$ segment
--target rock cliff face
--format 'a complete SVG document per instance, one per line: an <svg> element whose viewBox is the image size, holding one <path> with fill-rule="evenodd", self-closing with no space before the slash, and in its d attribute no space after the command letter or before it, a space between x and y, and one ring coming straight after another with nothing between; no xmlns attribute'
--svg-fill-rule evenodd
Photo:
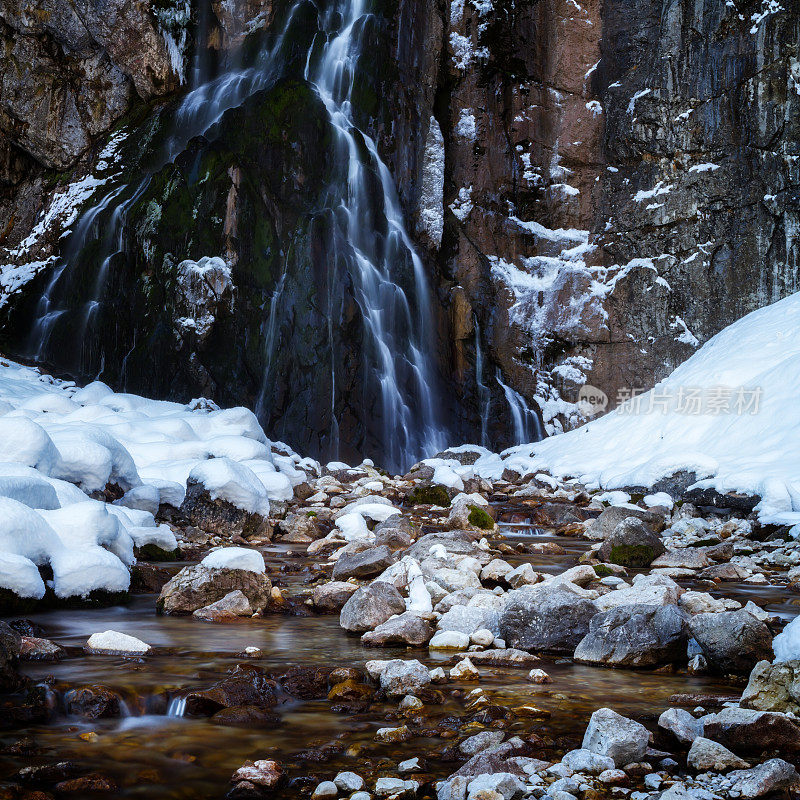
<svg viewBox="0 0 800 800"><path fill-rule="evenodd" d="M725 325L753 309L797 290L800 195L800 9L781 0L393 0L375 4L353 92L353 121L374 138L391 173L433 291L442 408L450 437L501 446L535 435L539 416L549 432L581 423L578 390L588 382L608 394L610 408L629 391L650 387ZM286 36L287 3L107 4L54 0L45 8L6 4L0 12L0 35L13 58L0 87L0 148L2 168L0 286L6 348L30 357L32 335L53 277L70 258L77 264L59 290L66 308L88 308L69 347L42 351L51 366L103 378L123 387L184 399L200 393L257 406L267 425L304 452L382 455L365 419L376 400L364 394L358 362L363 347L349 275L336 256L335 212L341 184L328 117L303 76L304 56L320 23L315 10L300 3L296 24ZM153 102L232 53L245 68L264 69L255 54L278 39L283 43L282 79L240 101L217 124L161 165L154 142L168 141L177 100ZM232 270L232 296L199 337L185 324L177 270L181 261L221 255ZM141 187L97 212L78 252L62 231L116 185ZM334 361L344 377L336 400L322 389ZM116 237L101 260L92 242L112 227ZM111 276L102 294L96 289L101 268ZM275 307L293 309L279 320Z"/></svg>

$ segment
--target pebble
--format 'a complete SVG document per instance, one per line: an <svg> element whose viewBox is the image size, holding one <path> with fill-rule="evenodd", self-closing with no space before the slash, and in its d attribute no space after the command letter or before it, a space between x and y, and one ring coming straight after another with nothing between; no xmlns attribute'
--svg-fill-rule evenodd
<svg viewBox="0 0 800 800"><path fill-rule="evenodd" d="M435 668L430 670L430 675L432 683L437 684L441 684L447 682L447 677L444 669L440 667Z"/></svg>
<svg viewBox="0 0 800 800"><path fill-rule="evenodd" d="M401 774L408 773L417 772L421 770L419 759L420 758L416 757L405 761L398 763L398 770Z"/></svg>
<svg viewBox="0 0 800 800"><path fill-rule="evenodd" d="M449 674L452 679L457 680L464 680L471 681L480 679L480 673L469 658L465 658L459 662L451 669Z"/></svg>
<svg viewBox="0 0 800 800"><path fill-rule="evenodd" d="M344 771L336 775L333 782L337 788L343 791L350 792L358 791L362 789L364 785L364 781L362 777L355 773L348 771Z"/></svg>
<svg viewBox="0 0 800 800"><path fill-rule="evenodd" d="M544 684L551 683L552 680L548 673L541 669L535 668L528 673L528 680L536 684Z"/></svg>
<svg viewBox="0 0 800 800"><path fill-rule="evenodd" d="M323 800L326 798L335 798L338 794L338 789L336 785L333 781L324 781L318 784L311 797L317 800Z"/></svg>

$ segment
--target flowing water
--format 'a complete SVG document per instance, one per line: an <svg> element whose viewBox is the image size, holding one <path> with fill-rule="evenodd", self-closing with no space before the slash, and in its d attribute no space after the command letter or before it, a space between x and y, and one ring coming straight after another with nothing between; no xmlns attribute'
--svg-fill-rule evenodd
<svg viewBox="0 0 800 800"><path fill-rule="evenodd" d="M324 323L331 350L316 354L331 385L323 389L330 397L329 457L336 457L340 445L337 409L343 402L359 407L363 426L378 443L383 465L397 470L447 445L446 427L439 416L442 404L435 354L436 342L432 293L422 262L409 237L392 177L373 139L354 124L354 86L374 16L366 0L335 0L316 9L318 32L309 39L308 2L299 0L285 13L285 19L271 26L279 32L266 38L253 64L244 66L238 49L224 55L222 67L212 65L205 53L203 23L187 94L173 109L159 112L160 132L139 159L141 168L130 171L124 181L112 181L98 201L81 215L39 300L27 344L27 356L35 362L53 365L76 376L101 377L106 363L106 332L113 324L111 301L124 285L111 279L130 257L131 225L144 223L129 216L160 170L186 152L193 138L211 131L225 114L287 74L300 61L305 64L303 76L323 101L334 136L337 186L330 193L342 199L332 214L337 231L325 256L329 264L344 264L360 319L359 365L343 365L334 344L342 336L341 312L329 307ZM288 346L277 333L287 319L285 270L263 304L261 332L265 364L254 406L263 420L271 417L269 388L286 377L275 374L277 348ZM297 41L311 41L303 58L297 53ZM362 385L354 388L349 374L355 371Z"/></svg>
<svg viewBox="0 0 800 800"><path fill-rule="evenodd" d="M57 663L27 663L23 672L48 689L56 711L50 721L0 732L0 786L23 766L73 760L113 778L120 786L119 796L151 800L221 798L228 789L230 776L246 759L275 758L292 774L327 780L344 768L366 775L395 774L398 761L418 756L424 759L426 780L447 777L458 765L442 756L452 737L446 732L454 719L453 736L463 727L457 718L465 716L464 695L473 686L455 683L444 685L444 704L428 706L425 713L431 733L400 745L378 744L374 738L377 728L401 724L396 703L377 703L362 713L335 713L328 701L284 699L275 709L281 720L265 728L226 727L186 714L185 693L209 686L238 664L249 663L278 678L293 666L361 667L372 658L417 658L429 666L450 664L450 656L418 648L369 649L339 628L337 616L267 616L231 624L204 624L191 618L155 616L155 595L140 595L126 606L70 612L54 611L31 615L47 636L68 649L68 657ZM554 757L578 745L591 712L606 705L651 725L677 694L735 696L742 688L712 677L663 672L615 670L578 665L567 659L543 657L540 664L553 678L549 685L533 685L527 681L527 668L481 666L481 687L495 701L511 708L525 704L541 709L546 719L516 719L507 732L544 737L543 757ZM559 572L575 563L588 544L534 526L525 509L500 508L501 528L509 544L556 542L564 549L560 554L510 557L512 564L528 560L539 571ZM120 716L92 721L64 714L61 699L70 688L88 685L108 687L121 697ZM155 653L142 660L86 655L80 649L91 633L111 628L136 636L154 646ZM293 593L301 590L314 569L314 559L292 556L287 545L272 545L263 552L269 569ZM776 587L758 587L726 584L724 594L741 600L754 599L770 611L788 618L797 614L796 601ZM34 741L35 751L22 756L7 749L22 738ZM239 654L249 645L261 649L261 658L244 661ZM471 722L471 733L483 729Z"/></svg>

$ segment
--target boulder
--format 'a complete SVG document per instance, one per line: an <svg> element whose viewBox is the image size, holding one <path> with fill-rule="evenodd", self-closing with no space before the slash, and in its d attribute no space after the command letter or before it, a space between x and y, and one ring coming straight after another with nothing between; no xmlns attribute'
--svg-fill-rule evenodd
<svg viewBox="0 0 800 800"><path fill-rule="evenodd" d="M582 748L612 759L617 767L643 760L649 744L649 733L644 726L615 712L608 708L600 708L592 714L583 739Z"/></svg>
<svg viewBox="0 0 800 800"><path fill-rule="evenodd" d="M235 667L231 673L207 689L195 690L186 695L186 716L212 716L224 708L233 708L245 706L254 706L260 709L272 709L278 702L278 685L253 665Z"/></svg>
<svg viewBox="0 0 800 800"><path fill-rule="evenodd" d="M473 572L468 570L454 569L445 567L436 570L432 577L433 581L444 589L449 592L454 592L469 588L481 588L480 578Z"/></svg>
<svg viewBox="0 0 800 800"><path fill-rule="evenodd" d="M736 707L727 707L716 713L702 717L704 736L720 743L737 753L745 754L752 753L758 755L770 750L792 754L800 753L800 728L794 719L778 712L761 711Z"/></svg>
<svg viewBox="0 0 800 800"><path fill-rule="evenodd" d="M359 587L341 608L339 624L342 628L353 633L363 633L369 630L373 630L386 621L393 615L405 613L406 608L405 601L398 591L393 585L381 581L377 581L365 587Z"/></svg>
<svg viewBox="0 0 800 800"><path fill-rule="evenodd" d="M464 531L439 531L422 536L404 554L412 557L421 562L431 555L431 549L439 545L448 553L452 555L474 555L479 552L476 543L471 535Z"/></svg>
<svg viewBox="0 0 800 800"><path fill-rule="evenodd" d="M612 506L606 509L592 522L586 527L585 536L590 539L597 540L605 540L623 520L630 517L634 517L649 525L652 530L657 533L663 530L665 526L664 516L632 506Z"/></svg>
<svg viewBox="0 0 800 800"><path fill-rule="evenodd" d="M64 698L67 713L77 715L90 720L105 718L119 717L121 697L107 687L99 685L93 685L71 690L65 693Z"/></svg>
<svg viewBox="0 0 800 800"><path fill-rule="evenodd" d="M64 649L50 640L42 638L29 636L22 636L20 651L19 657L21 661L58 661L67 653Z"/></svg>
<svg viewBox="0 0 800 800"><path fill-rule="evenodd" d="M742 610L699 614L690 619L690 632L700 647L710 667L723 672L745 673L750 671L758 661L772 658L772 635L767 625L747 611Z"/></svg>
<svg viewBox="0 0 800 800"><path fill-rule="evenodd" d="M628 605L674 605L678 603L683 592L682 588L671 578L661 575L642 575L634 579L633 585L609 592L599 597L595 602L599 610L605 611L617 606Z"/></svg>
<svg viewBox="0 0 800 800"><path fill-rule="evenodd" d="M463 530L486 531L493 531L496 527L495 521L489 512L488 506L484 506L472 500L466 495L459 495L453 502L445 524L449 529Z"/></svg>
<svg viewBox="0 0 800 800"><path fill-rule="evenodd" d="M179 509L180 515L192 525L204 531L229 539L236 535L247 538L252 536L267 537L271 536L272 530L268 520L256 513L250 513L221 498L213 499L203 484L190 478L187 483L186 495Z"/></svg>
<svg viewBox="0 0 800 800"><path fill-rule="evenodd" d="M380 686L387 696L392 697L414 694L428 686L431 682L430 674L427 668L417 660L392 659L385 664L380 673Z"/></svg>
<svg viewBox="0 0 800 800"><path fill-rule="evenodd" d="M312 596L312 600L316 609L321 612L335 613L340 611L350 597L356 592L359 587L355 584L347 582L335 581L330 581L314 588Z"/></svg>
<svg viewBox="0 0 800 800"><path fill-rule="evenodd" d="M687 756L687 766L699 772L705 772L710 771L723 772L733 769L749 769L749 764L722 745L709 739L699 736L693 741Z"/></svg>
<svg viewBox="0 0 800 800"><path fill-rule="evenodd" d="M209 568L202 564L196 564L182 569L164 585L156 603L157 612L165 614L192 614L195 610L211 605L235 590L239 590L248 600L254 612L262 610L268 603L272 586L270 580L265 573L255 572L247 569Z"/></svg>
<svg viewBox="0 0 800 800"><path fill-rule="evenodd" d="M750 800L771 793L792 788L796 789L799 778L796 768L791 764L779 758L773 758L751 769L743 770L730 773L728 777L732 782L731 793L738 792L738 796L746 800Z"/></svg>
<svg viewBox="0 0 800 800"><path fill-rule="evenodd" d="M581 748L566 753L560 762L565 765L574 772L578 772L588 774L599 774L615 767L615 763L612 758L599 754L587 749Z"/></svg>
<svg viewBox="0 0 800 800"><path fill-rule="evenodd" d="M426 643L431 639L433 632L426 620L411 612L405 612L377 626L374 630L364 633L361 639L362 644L369 646L409 645L420 646Z"/></svg>
<svg viewBox="0 0 800 800"><path fill-rule="evenodd" d="M697 548L680 548L682 549L669 550L659 556L652 562L651 566L655 568L678 568L698 570L709 566L711 562L706 553Z"/></svg>
<svg viewBox="0 0 800 800"><path fill-rule="evenodd" d="M276 524L276 533L280 535L281 540L289 542L296 542L301 543L313 541L322 537L322 532L316 521L316 517L310 515L306 512L292 512Z"/></svg>
<svg viewBox="0 0 800 800"><path fill-rule="evenodd" d="M662 713L658 720L658 727L682 745L689 745L698 737L703 736L703 724L690 713L684 709L678 708L670 708Z"/></svg>
<svg viewBox="0 0 800 800"><path fill-rule="evenodd" d="M270 760L259 760L254 762L246 760L243 765L236 770L231 779L231 783L238 784L245 782L262 789L275 789L284 779L283 770L277 762Z"/></svg>
<svg viewBox="0 0 800 800"><path fill-rule="evenodd" d="M385 545L371 547L356 553L342 553L334 566L332 577L337 581L343 581L350 577L361 578L368 578L379 574L396 561L396 555Z"/></svg>
<svg viewBox="0 0 800 800"><path fill-rule="evenodd" d="M542 583L541 588L534 587L512 591L498 622L500 636L512 647L532 651L544 651L572 654L575 648L588 632L591 619L596 615L597 609L593 602L579 596L562 584L551 586Z"/></svg>
<svg viewBox="0 0 800 800"><path fill-rule="evenodd" d="M588 633L580 642L574 652L575 660L583 663L602 664L617 667L648 667L669 663L685 661L688 625L684 613L675 605L660 606L642 605L616 607L606 612L599 613L591 619Z"/></svg>
<svg viewBox="0 0 800 800"><path fill-rule="evenodd" d="M17 683L18 679L15 671L15 667L19 658L22 645L22 638L19 633L6 623L0 620L0 690L13 688Z"/></svg>
<svg viewBox="0 0 800 800"><path fill-rule="evenodd" d="M647 567L659 556L665 552L665 548L660 538L640 519L636 517L630 516L623 519L604 540L598 554L601 561L617 564L628 567Z"/></svg>
<svg viewBox="0 0 800 800"><path fill-rule="evenodd" d="M238 589L229 593L219 600L209 605L194 611L193 616L201 620L211 622L230 622L242 617L252 617L253 611L248 598Z"/></svg>
<svg viewBox="0 0 800 800"><path fill-rule="evenodd" d="M402 515L392 515L384 521L377 524L373 531L376 546L384 545L393 550L404 550L411 546L416 531L410 519Z"/></svg>
<svg viewBox="0 0 800 800"><path fill-rule="evenodd" d="M488 629L495 635L499 634L499 613L496 609L488 607L461 605L456 605L442 615L437 626L440 631L455 631L465 634L470 635L481 629Z"/></svg>
<svg viewBox="0 0 800 800"><path fill-rule="evenodd" d="M740 705L745 708L768 711L789 712L800 715L800 661L794 660L773 664L769 661L764 660L757 663L750 675L749 681L742 695Z"/></svg>

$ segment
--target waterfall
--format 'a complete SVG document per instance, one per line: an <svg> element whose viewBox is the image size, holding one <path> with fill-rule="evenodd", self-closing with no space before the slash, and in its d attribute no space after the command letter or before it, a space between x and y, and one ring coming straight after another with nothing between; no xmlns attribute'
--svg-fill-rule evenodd
<svg viewBox="0 0 800 800"><path fill-rule="evenodd" d="M136 169L121 169L104 180L101 198L83 212L64 245L59 259L37 305L27 341L26 357L78 376L101 377L107 353L116 352L112 373L123 386L127 383L126 367L140 322L118 330L112 309L127 285L114 275L136 257L136 269L149 268L149 252L131 254L132 228L149 223L138 201L152 191L154 177L186 153L193 139L210 132L225 114L295 70L316 91L324 107L333 135L335 185L330 187L334 230L325 258L332 270L342 265L347 273L345 302L330 303L318 325L326 333L330 351L317 351L319 373L328 384L319 390L330 393L330 418L324 442L335 458L339 446L341 409L360 420L341 429L364 440L346 443L351 450L365 443L380 446L376 458L390 469L400 470L416 460L444 448L447 444L435 357L436 337L432 290L422 262L406 230L397 189L372 137L355 124L354 87L373 14L365 0L334 0L314 6L306 0L297 0L264 37L256 56L245 67L241 50L229 52L221 69L210 65L203 45L196 48L187 94L173 105L154 112L156 122L146 129L144 151L136 157ZM277 355L287 344L283 332L288 312L285 300L286 267L263 304L259 336L265 360L254 405L261 420L275 419L268 389L287 380ZM339 317L352 299L357 307L357 359L341 359L344 325ZM201 3L201 30L207 13L207 3ZM118 340L104 341L107 331Z"/></svg>
<svg viewBox="0 0 800 800"><path fill-rule="evenodd" d="M385 463L400 467L446 446L446 437L437 416L435 397L436 379L432 354L436 342L430 300L431 292L421 261L405 229L402 211L391 174L381 159L373 139L355 126L352 116L352 93L362 46L360 39L368 16L365 0L344 0L327 10L323 22L321 53L316 54L314 45L309 52L305 77L315 87L328 112L337 137L338 158L346 167L346 190L343 201L343 222L348 260L363 321L366 366L378 382L380 399L380 415L383 428L382 440L386 448ZM410 258L413 266L413 298L415 309L392 274L403 258ZM378 176L382 193L381 208L375 208L375 199L370 194L369 176ZM335 389L336 371L334 363L331 376L333 394ZM380 216L385 217L386 227L383 231Z"/></svg>
<svg viewBox="0 0 800 800"><path fill-rule="evenodd" d="M478 323L477 316L474 316L476 360L475 362L476 382L476 391L479 409L481 434L480 443L483 447L490 447L488 432L488 425L491 402L491 393L488 387L483 380L483 376L484 364L480 333L480 328Z"/></svg>
<svg viewBox="0 0 800 800"><path fill-rule="evenodd" d="M514 444L522 444L541 440L544 436L538 416L530 409L522 396L516 391L503 382L499 367L496 372L496 381L503 390L509 409L514 427Z"/></svg>
<svg viewBox="0 0 800 800"><path fill-rule="evenodd" d="M187 702L186 697L174 697L170 702L168 707L167 714L168 717L179 718L184 716Z"/></svg>

